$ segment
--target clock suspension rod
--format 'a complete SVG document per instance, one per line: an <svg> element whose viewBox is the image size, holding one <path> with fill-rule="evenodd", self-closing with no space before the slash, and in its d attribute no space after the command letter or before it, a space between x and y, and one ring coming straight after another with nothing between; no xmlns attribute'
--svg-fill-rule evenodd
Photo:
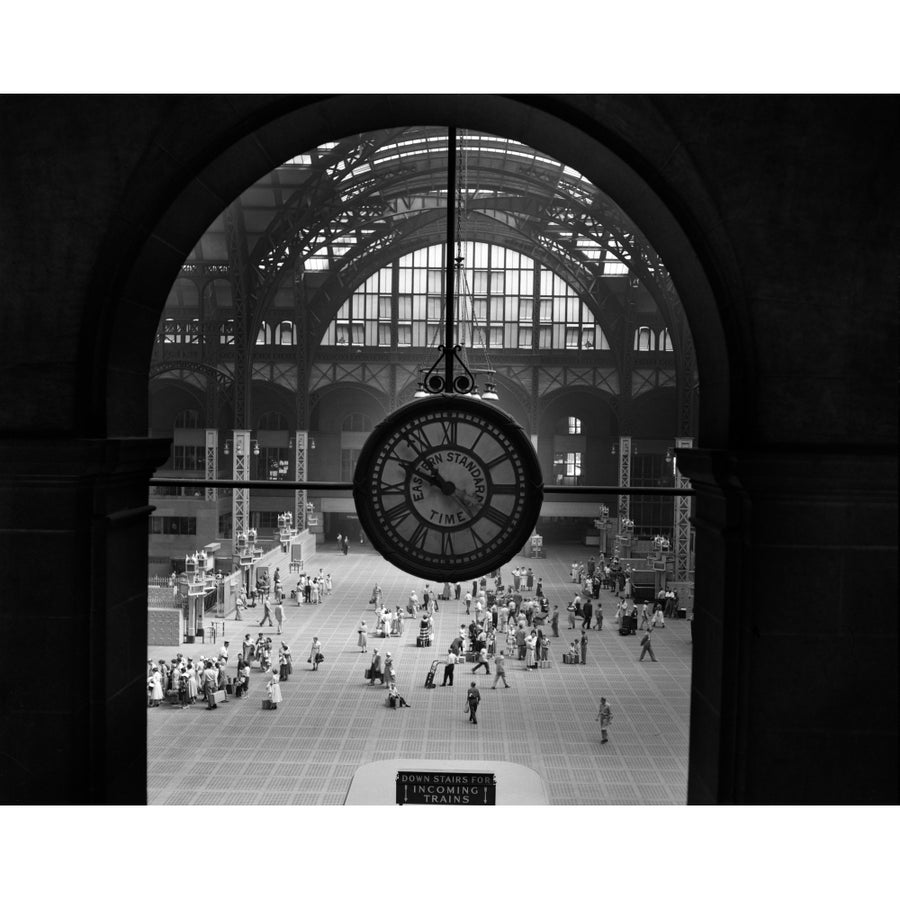
<svg viewBox="0 0 900 900"><path fill-rule="evenodd" d="M454 391L453 373L455 317L454 279L455 275L454 256L456 197L456 127L451 125L448 129L448 170L447 193L447 227L445 269L446 284L445 289L445 391Z"/></svg>

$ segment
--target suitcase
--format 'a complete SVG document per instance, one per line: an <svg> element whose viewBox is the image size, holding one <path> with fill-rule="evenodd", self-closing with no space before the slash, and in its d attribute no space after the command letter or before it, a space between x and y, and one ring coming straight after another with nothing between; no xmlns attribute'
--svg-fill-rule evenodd
<svg viewBox="0 0 900 900"><path fill-rule="evenodd" d="M267 698L262 700L262 710L271 710L273 707L272 701Z"/></svg>
<svg viewBox="0 0 900 900"><path fill-rule="evenodd" d="M429 637L417 636L417 647L431 647L431 638Z"/></svg>
<svg viewBox="0 0 900 900"><path fill-rule="evenodd" d="M225 692L228 694L234 694L234 685L232 682L228 682L225 687Z"/></svg>
<svg viewBox="0 0 900 900"><path fill-rule="evenodd" d="M213 695L213 700L214 704L222 703L226 702L226 695L225 691L215 691Z"/></svg>
<svg viewBox="0 0 900 900"><path fill-rule="evenodd" d="M371 668L366 668L364 672L364 679L366 680L370 680L372 676L371 673Z"/></svg>

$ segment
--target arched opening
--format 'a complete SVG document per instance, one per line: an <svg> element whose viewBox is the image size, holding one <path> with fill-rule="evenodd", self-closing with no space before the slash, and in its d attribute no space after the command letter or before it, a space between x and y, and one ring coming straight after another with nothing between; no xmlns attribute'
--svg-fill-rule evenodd
<svg viewBox="0 0 900 900"><path fill-rule="evenodd" d="M477 104L450 97L424 103L410 97L402 105L381 103L375 98L279 104L259 116L242 137L219 147L210 142L205 150L216 162L188 172L194 183L204 185L207 200L199 203L195 190L171 187L165 198L165 213L147 210L149 239L142 244L142 253L132 253L127 279L116 294L118 300L101 313L106 353L97 353L93 342L84 349L104 363L96 369L90 394L94 401L85 425L98 433L143 434L146 404L146 366L155 330L135 328L134 309L161 311L171 282L212 215L218 215L235 195L271 167L272 161L316 144L370 128L416 121L447 123L499 131L575 166L630 212L671 266L672 276L683 298L691 326L701 377L711 388L701 396L700 439L714 445L727 443L733 425L730 415L731 385L736 370L746 370L747 359L731 352L705 265L684 226L643 174L628 161L629 148L614 140L618 152L612 152L600 132L590 133L566 122L563 110L524 109L519 101L496 98ZM271 150L263 159L254 150L262 140ZM639 163L640 153L634 152L633 163ZM263 334L267 323L257 326ZM715 681L717 674L703 674ZM707 686L717 693L717 684Z"/></svg>

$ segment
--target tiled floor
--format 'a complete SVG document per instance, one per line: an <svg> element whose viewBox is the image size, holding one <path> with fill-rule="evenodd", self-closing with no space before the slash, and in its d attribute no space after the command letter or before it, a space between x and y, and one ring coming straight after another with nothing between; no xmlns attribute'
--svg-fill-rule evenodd
<svg viewBox="0 0 900 900"><path fill-rule="evenodd" d="M376 760L413 757L462 760L504 760L529 767L540 773L551 804L684 804L686 797L691 646L687 622L677 619L653 634L657 662L639 662L639 636L622 637L611 625L616 603L607 592L600 592L606 618L603 632L590 632L587 665L562 665L562 651L578 632L568 630L564 609L575 590L568 580L568 567L575 556L586 559L590 551L572 545L547 548L546 560L513 559L503 573L520 564L531 565L544 582L546 595L561 608L560 637L551 644L552 667L531 672L515 659L507 665L510 690L489 690L494 675L471 675L471 665L457 665L455 687L423 688L431 660L441 656L465 619L463 602L440 604L433 648L416 648L414 620L407 620L403 637L377 641L372 635L374 616L368 600L375 581L382 585L386 604L404 606L410 589L422 590L423 582L394 568L370 550L354 546L347 557L330 548L319 550L312 566L332 573L336 591L320 605L286 606L285 638L294 655L294 674L282 686L283 702L276 711L262 711L263 677L254 668L249 699L231 701L210 712L201 703L185 710L165 705L148 710L148 802L154 805L221 805L342 804L357 767ZM384 705L386 690L363 681L363 671L375 646L392 651L400 690L413 708L392 711ZM232 653L229 675L244 632L258 634L259 609L246 611L244 622L225 622ZM483 692L477 728L464 715L465 687L474 678ZM596 714L600 695L606 695L614 714L609 743L601 746ZM326 660L315 673L304 663L314 634L321 641ZM370 624L369 653L362 655L357 647L356 627L362 617ZM195 659L212 645L194 644L180 648ZM173 657L175 648L150 647L151 658Z"/></svg>

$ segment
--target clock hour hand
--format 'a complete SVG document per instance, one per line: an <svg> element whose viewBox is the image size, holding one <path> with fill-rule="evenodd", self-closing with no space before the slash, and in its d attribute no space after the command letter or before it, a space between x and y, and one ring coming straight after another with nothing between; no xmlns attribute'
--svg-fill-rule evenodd
<svg viewBox="0 0 900 900"><path fill-rule="evenodd" d="M444 494L449 494L453 492L453 488L452 484L444 479L434 470L424 470L415 468L415 464L410 461L398 460L399 465L408 473L412 473L423 480L440 488Z"/></svg>

